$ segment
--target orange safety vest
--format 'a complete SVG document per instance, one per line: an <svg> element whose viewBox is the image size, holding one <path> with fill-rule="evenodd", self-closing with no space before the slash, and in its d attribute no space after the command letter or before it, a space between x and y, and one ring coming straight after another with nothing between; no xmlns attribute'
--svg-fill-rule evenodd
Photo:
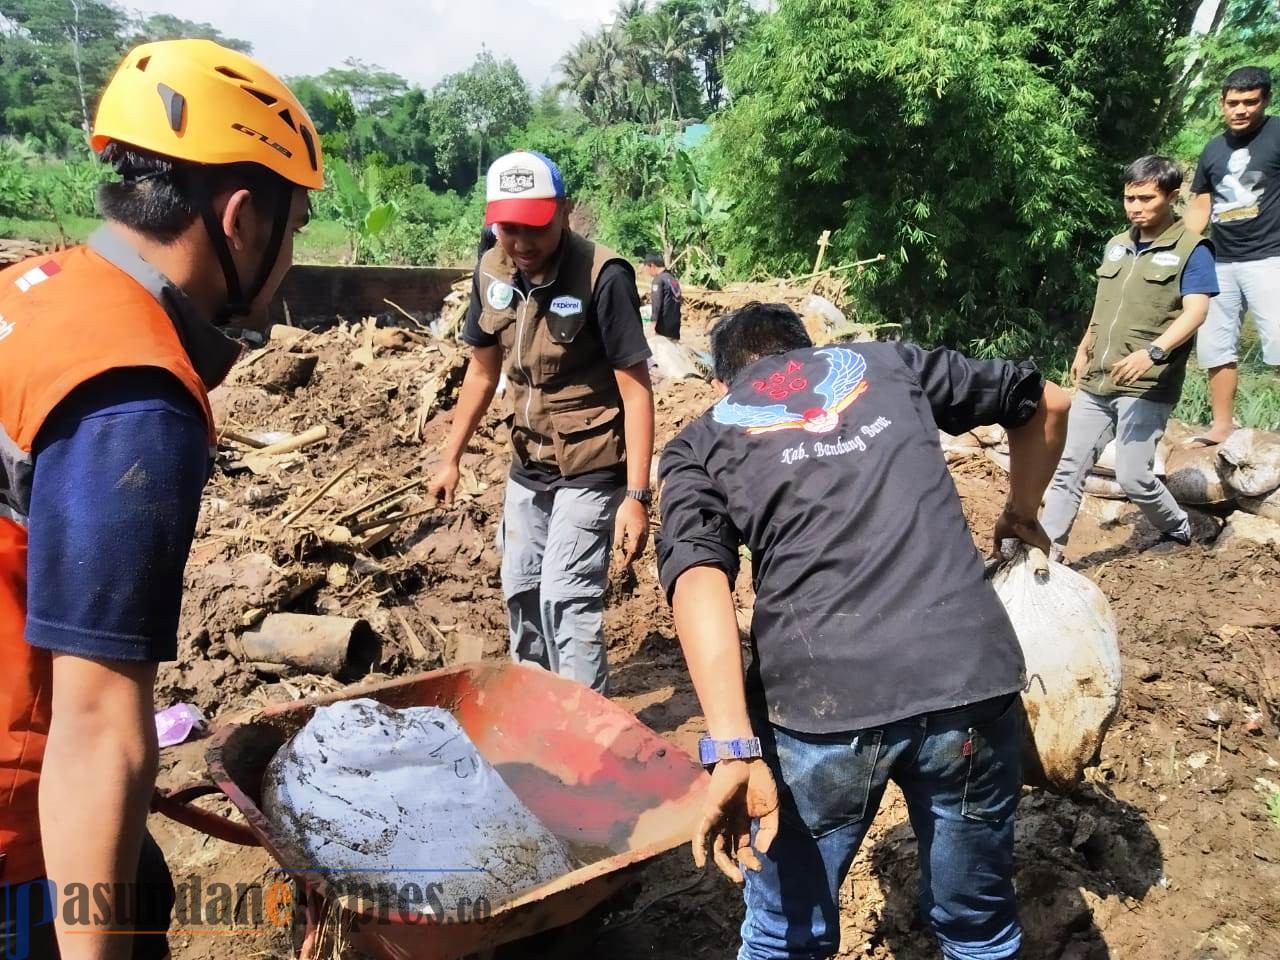
<svg viewBox="0 0 1280 960"><path fill-rule="evenodd" d="M38 820L38 782L49 728L52 685L50 653L27 645L24 636L27 600L27 526L33 468L32 447L46 418L76 387L109 370L133 367L155 367L173 374L201 404L213 439L214 427L206 389L183 346L172 318L154 296L133 278L85 246L31 260L0 271L0 883L20 883L45 875Z"/></svg>

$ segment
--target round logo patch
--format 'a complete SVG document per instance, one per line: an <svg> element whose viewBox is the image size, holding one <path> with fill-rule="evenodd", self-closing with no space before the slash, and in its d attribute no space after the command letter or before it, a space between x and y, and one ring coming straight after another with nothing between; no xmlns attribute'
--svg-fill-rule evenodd
<svg viewBox="0 0 1280 960"><path fill-rule="evenodd" d="M1109 250L1107 254L1107 259L1111 261L1116 261L1121 259L1127 254L1127 248L1121 245L1114 245Z"/></svg>
<svg viewBox="0 0 1280 960"><path fill-rule="evenodd" d="M501 281L495 281L488 286L486 297L489 306L496 310L503 310L510 306L514 296L514 289L511 285Z"/></svg>

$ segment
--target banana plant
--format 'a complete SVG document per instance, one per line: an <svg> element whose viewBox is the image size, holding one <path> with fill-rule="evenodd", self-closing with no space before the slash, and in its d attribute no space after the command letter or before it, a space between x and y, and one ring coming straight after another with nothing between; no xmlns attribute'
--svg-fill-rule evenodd
<svg viewBox="0 0 1280 960"><path fill-rule="evenodd" d="M381 168L374 165L366 166L357 177L348 163L341 158L331 158L327 163L331 184L334 209L338 219L347 231L351 245L353 263L359 264L368 262L371 241L391 227L400 211L394 201L383 199Z"/></svg>

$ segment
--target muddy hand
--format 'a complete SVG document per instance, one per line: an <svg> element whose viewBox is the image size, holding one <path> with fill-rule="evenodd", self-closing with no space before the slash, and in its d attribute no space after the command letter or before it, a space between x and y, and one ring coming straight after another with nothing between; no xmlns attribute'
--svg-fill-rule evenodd
<svg viewBox="0 0 1280 960"><path fill-rule="evenodd" d="M449 463L442 464L428 484L427 493L429 499L436 502L441 502L447 506L452 506L460 475L458 465Z"/></svg>
<svg viewBox="0 0 1280 960"><path fill-rule="evenodd" d="M628 569L642 553L647 542L649 529L649 520L648 509L644 504L633 498L626 497L618 509L615 522L614 537L615 548L621 556L623 567Z"/></svg>
<svg viewBox="0 0 1280 960"><path fill-rule="evenodd" d="M991 555L993 559L1001 559L1001 545L1004 540L1015 539L1030 546L1039 548L1048 555L1051 545L1047 534L1035 516L1021 517L1006 507L996 522L993 534L993 550Z"/></svg>
<svg viewBox="0 0 1280 960"><path fill-rule="evenodd" d="M706 867L707 843L710 837L713 858L720 871L739 886L745 882L742 867L756 872L762 868L757 855L767 853L778 831L778 796L776 784L767 765L759 759L720 761L713 771L706 802L706 812L695 833L692 845L693 860L699 869ZM759 820L754 845L751 839L750 828L752 819Z"/></svg>

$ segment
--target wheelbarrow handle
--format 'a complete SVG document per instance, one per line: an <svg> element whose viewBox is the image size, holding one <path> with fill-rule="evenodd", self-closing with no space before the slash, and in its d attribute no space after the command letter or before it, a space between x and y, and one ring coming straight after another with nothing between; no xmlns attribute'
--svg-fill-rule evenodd
<svg viewBox="0 0 1280 960"><path fill-rule="evenodd" d="M150 809L163 815L174 821L217 839L244 846L260 846L259 840L249 827L223 816L196 806L192 801L197 798L222 792L213 782L201 781L172 792L155 789L151 802Z"/></svg>

